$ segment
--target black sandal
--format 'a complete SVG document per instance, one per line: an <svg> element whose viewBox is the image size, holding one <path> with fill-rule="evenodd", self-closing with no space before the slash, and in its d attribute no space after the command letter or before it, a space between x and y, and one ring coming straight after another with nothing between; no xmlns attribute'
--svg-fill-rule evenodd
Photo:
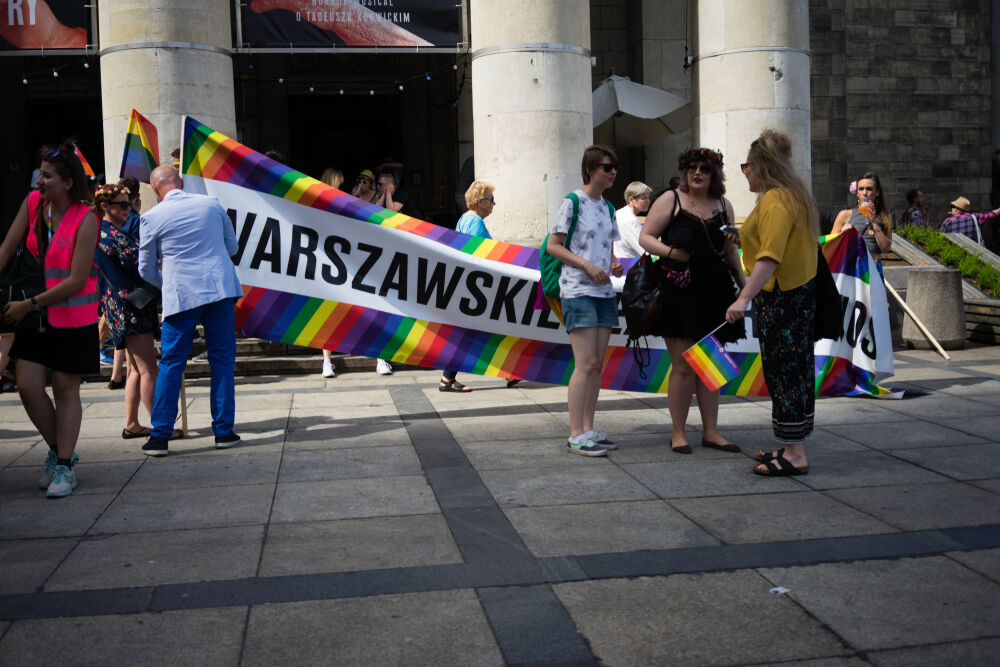
<svg viewBox="0 0 1000 667"><path fill-rule="evenodd" d="M439 389L440 392L459 392L464 393L471 392L472 389L463 384L453 380L450 381L442 379L440 382Z"/></svg>
<svg viewBox="0 0 1000 667"><path fill-rule="evenodd" d="M754 465L753 472L758 475L771 477L794 476L804 475L808 474L808 465L801 469L794 466L782 455L778 455L773 459ZM757 465L762 465L766 467L766 472L759 470ZM776 463L781 465L780 469Z"/></svg>
<svg viewBox="0 0 1000 667"><path fill-rule="evenodd" d="M765 463L774 459L778 456L783 456L785 449L781 448L774 452L770 451L766 452L762 450L753 458L760 463Z"/></svg>

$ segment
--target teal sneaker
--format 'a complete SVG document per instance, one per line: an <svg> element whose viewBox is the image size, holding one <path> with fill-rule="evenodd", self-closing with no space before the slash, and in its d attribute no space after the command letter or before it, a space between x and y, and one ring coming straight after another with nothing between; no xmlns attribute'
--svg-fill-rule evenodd
<svg viewBox="0 0 1000 667"><path fill-rule="evenodd" d="M47 490L53 479L54 472L57 462L57 456L55 451L50 449L47 455L43 468L42 474L39 480L39 488ZM75 452L71 460L70 467L75 466L79 459L79 457Z"/></svg>
<svg viewBox="0 0 1000 667"><path fill-rule="evenodd" d="M570 437L567 441L567 451L574 454L591 457L606 456L607 450L596 444L593 439L594 431L590 431L575 438Z"/></svg>
<svg viewBox="0 0 1000 667"><path fill-rule="evenodd" d="M54 469L52 481L48 487L46 496L52 498L69 496L77 485L74 471L70 467L63 465L56 465Z"/></svg>

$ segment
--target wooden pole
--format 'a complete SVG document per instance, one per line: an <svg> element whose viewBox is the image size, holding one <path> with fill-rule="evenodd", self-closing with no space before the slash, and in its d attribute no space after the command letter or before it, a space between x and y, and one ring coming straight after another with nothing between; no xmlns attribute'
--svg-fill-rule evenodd
<svg viewBox="0 0 1000 667"><path fill-rule="evenodd" d="M188 436L188 428L187 407L185 385L185 378L183 372L182 374L180 389L180 401L181 427L182 433L185 438Z"/></svg>
<svg viewBox="0 0 1000 667"><path fill-rule="evenodd" d="M884 283L886 287L903 309L906 314L911 318L920 330L942 356L946 360L950 360L951 358L940 345L936 339L932 335L921 321L907 305L887 280Z"/></svg>

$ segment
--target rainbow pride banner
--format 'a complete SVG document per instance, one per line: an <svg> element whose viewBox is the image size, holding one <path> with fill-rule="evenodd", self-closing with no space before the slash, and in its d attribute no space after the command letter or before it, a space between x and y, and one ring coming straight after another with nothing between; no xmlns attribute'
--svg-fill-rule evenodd
<svg viewBox="0 0 1000 667"><path fill-rule="evenodd" d="M133 177L142 182L149 183L150 172L159 165L159 153L157 131L155 126L137 111L133 108L130 114L119 178Z"/></svg>
<svg viewBox="0 0 1000 667"><path fill-rule="evenodd" d="M538 249L463 234L367 203L279 163L188 117L184 119L181 166L186 190L217 197L234 223L240 250L234 258L245 294L238 304L236 322L240 335L379 358L409 365L567 385L574 366L567 333L551 310L534 309L538 279ZM868 283L863 240L845 235L824 242L841 259L835 271L851 327L851 345L817 346L817 386L824 393L882 395L876 382L893 369L884 288L879 306L869 296L878 290ZM613 332L605 358L602 386L609 389L666 393L670 361L662 339L649 339L650 362L643 378L623 335L624 320ZM722 389L727 394L766 396L751 310L746 321L750 337L726 348L739 367L739 374ZM820 368L820 360L830 357L833 362ZM613 279L620 291L624 278Z"/></svg>

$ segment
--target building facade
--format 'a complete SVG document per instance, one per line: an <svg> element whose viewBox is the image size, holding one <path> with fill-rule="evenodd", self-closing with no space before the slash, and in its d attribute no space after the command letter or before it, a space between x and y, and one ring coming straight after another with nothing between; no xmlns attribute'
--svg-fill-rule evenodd
<svg viewBox="0 0 1000 667"><path fill-rule="evenodd" d="M74 135L96 170L117 175L129 110L135 107L159 127L162 161L179 144L180 118L186 113L258 150L279 150L289 165L315 177L331 166L342 169L350 186L356 173L387 163L402 164L403 184L426 219L447 225L461 213L455 190L463 163L474 156L476 176L496 184L498 205L489 223L497 238L538 245L564 193L578 186L581 149L593 140L590 93L612 72L689 98L690 128L641 147L620 147L623 170L611 198L619 206L624 185L635 179L660 187L675 173L677 153L691 145L705 145L725 152L729 191L739 216L747 215L754 202L738 169L750 142L764 126L786 131L794 140L799 167L810 180L821 211L834 212L850 204L848 183L866 170L879 172L890 207L903 210L907 188L919 187L931 198L933 218L942 219L950 201L961 194L981 209L991 207L992 159L1000 132L996 58L992 35L998 0L545 0L468 0L451 3L459 29L456 44L432 47L311 49L248 46L245 21L253 4L228 1L97 0L86 47L69 51L7 48L0 59L0 81L6 131L0 137L4 224L8 223L25 193L40 143ZM428 0L288 1L286 5L330 17L333 6L360 5L401 16L408 8L434 4ZM9 10L5 41L20 19Z"/></svg>

